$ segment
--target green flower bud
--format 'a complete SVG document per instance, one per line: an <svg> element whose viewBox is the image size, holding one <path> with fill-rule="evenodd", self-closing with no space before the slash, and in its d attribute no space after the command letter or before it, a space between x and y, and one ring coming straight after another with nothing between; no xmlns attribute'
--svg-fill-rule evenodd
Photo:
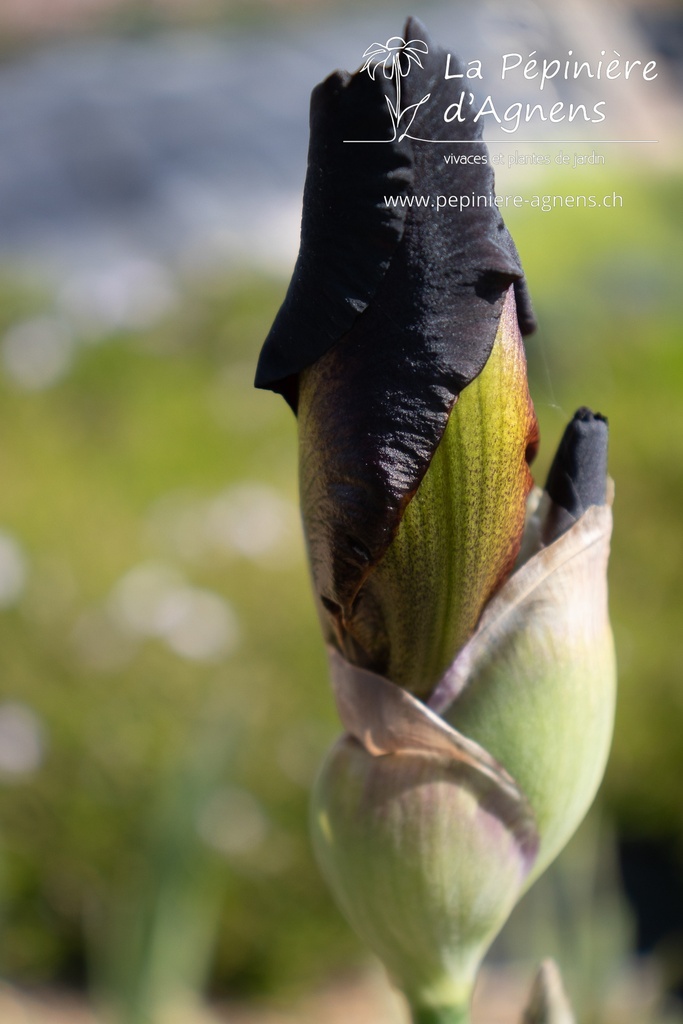
<svg viewBox="0 0 683 1024"><path fill-rule="evenodd" d="M514 781L483 749L455 731L417 699L384 678L351 665L330 648L330 663L339 709L349 734L333 748L324 766L313 797L312 829L318 861L347 919L381 959L414 1008L439 1012L445 1007L465 1017L479 961L516 902L536 855L538 838L530 806Z"/></svg>
<svg viewBox="0 0 683 1024"><path fill-rule="evenodd" d="M348 735L331 752L314 795L313 832L317 855L325 876L350 923L381 958L414 1007L466 1006L479 962L518 898L565 844L585 814L602 777L612 732L616 668L607 613L606 572L612 513L606 504L589 506L565 532L522 562L486 607L479 624L424 703L388 679L351 664L330 646L331 673L339 713ZM535 547L564 511L546 493L532 498L526 548ZM578 476L571 491L580 495L583 480Z"/></svg>

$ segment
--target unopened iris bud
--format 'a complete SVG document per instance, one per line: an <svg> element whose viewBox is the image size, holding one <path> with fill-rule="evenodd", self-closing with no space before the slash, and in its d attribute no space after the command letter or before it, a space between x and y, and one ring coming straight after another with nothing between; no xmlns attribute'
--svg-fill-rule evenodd
<svg viewBox="0 0 683 1024"><path fill-rule="evenodd" d="M607 425L603 417L581 408L566 430L543 492L533 489L530 467L539 438L528 387L522 335L534 326L518 255L494 202L448 212L417 204L388 204L385 198L437 191L433 142L459 131L466 153L485 156L480 123L443 123L445 53L428 41L421 25L410 19L404 35L419 58L400 80L401 102L414 112L421 134L372 146L345 145L363 123L368 138L378 139L388 103L396 121L399 102L386 75L336 73L314 91L300 254L287 295L263 349L256 383L281 392L298 414L302 511L316 599L328 649L335 697L345 733L325 762L313 799L313 836L321 867L344 913L406 994L419 1024L465 1021L478 964L520 895L560 851L586 812L602 776L612 731L616 669L607 611L606 571L611 527L611 487L606 477ZM459 164L453 190L494 197L493 173L485 161Z"/></svg>
<svg viewBox="0 0 683 1024"><path fill-rule="evenodd" d="M547 959L540 967L533 984L528 1003L523 1015L521 1024L575 1024L575 1018L565 991L559 969L553 960Z"/></svg>
<svg viewBox="0 0 683 1024"><path fill-rule="evenodd" d="M424 703L386 678L354 666L330 649L332 677L340 716L350 737L331 751L314 797L313 831L320 864L348 919L382 959L415 1008L466 1007L478 963L517 899L565 845L588 809L604 771L613 725L615 673L612 639L607 616L606 570L612 514L606 500L606 422L581 409L567 430L543 496L531 497L536 509L526 528L537 550L523 560L487 606L476 629ZM569 509L553 500L560 466L573 501ZM565 511L579 517L546 546L537 537L554 535ZM588 442L578 423L590 423ZM592 472L601 466L601 482Z"/></svg>
<svg viewBox="0 0 683 1024"><path fill-rule="evenodd" d="M311 135L299 255L289 289L260 355L256 384L281 392L298 414L301 506L314 586L325 637L353 662L389 676L424 697L473 628L484 604L514 564L522 533L525 503L531 484L526 461L535 451L536 423L527 390L523 350L507 331L516 358L503 358L494 349L505 304L509 325L529 332L534 324L518 254L495 204L494 182L479 122L445 123L442 116L450 91L443 75L447 54L428 41L428 52L400 83L406 105L430 95L419 111L420 135L437 141L461 137L463 154L480 162L459 164L453 192L480 195L482 203L465 209L436 210L436 206L397 202L440 191L441 171L432 144L410 140L350 145L345 139L386 137L391 82L383 75L335 73L314 90L311 102ZM449 616L442 600L416 594L422 651L414 655L415 624L402 608L418 584L415 576L398 585L401 603L390 593L404 566L390 567L376 587L377 573L386 556L412 561L409 552L392 544L409 526L406 517L429 469L434 486L448 490L452 459L434 458L446 433L471 453L463 478L450 481L451 500L434 515L423 505L441 536L448 536L441 515L450 514L459 537L447 547L435 538L432 557L450 562L447 589L458 603L455 617ZM460 395L486 368L488 383L480 395L488 414L458 415ZM407 40L429 40L421 23L410 18L404 33ZM476 513L474 491L484 504ZM441 637L444 617L450 636Z"/></svg>
<svg viewBox="0 0 683 1024"><path fill-rule="evenodd" d="M519 897L538 850L538 837L530 805L512 778L481 747L459 734L413 696L381 677L354 667L331 650L332 675L340 713L349 732L329 753L313 796L312 828L318 861L347 919L384 963L396 985L406 994L418 1020L465 1021L479 962Z"/></svg>

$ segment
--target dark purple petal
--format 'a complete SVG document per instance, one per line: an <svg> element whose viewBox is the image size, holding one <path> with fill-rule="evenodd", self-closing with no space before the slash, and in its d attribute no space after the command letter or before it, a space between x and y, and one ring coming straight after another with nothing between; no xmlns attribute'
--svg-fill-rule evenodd
<svg viewBox="0 0 683 1024"><path fill-rule="evenodd" d="M545 488L553 504L543 530L543 541L547 544L552 542L581 517L590 506L606 504L608 432L608 424L605 417L582 406L575 414L565 431L550 469Z"/></svg>
<svg viewBox="0 0 683 1024"><path fill-rule="evenodd" d="M281 392L295 409L297 402L297 374L324 354L351 326L373 297L404 231L405 208L386 206L384 196L405 196L412 181L412 155L409 147L393 143L366 145L346 143L346 139L389 139L392 129L385 99L395 97L393 86L380 75L375 79L378 63L367 74L336 72L314 89L311 101L311 135L302 219L300 251L288 292L264 345L256 373L256 386Z"/></svg>
<svg viewBox="0 0 683 1024"><path fill-rule="evenodd" d="M301 396L301 488L304 519L317 594L338 628L348 618L363 580L386 551L439 443L458 393L477 376L490 356L508 285L516 284L521 303L520 325L524 334L534 326L517 252L495 205L493 173L488 163L443 165L443 152L487 158L480 125L469 116L465 123L443 121L443 112L454 99L453 82L443 80L447 54L430 43L424 66L402 80L402 105L405 110L431 92L430 101L421 105L409 130L414 139L383 145L342 145L341 138L387 138L387 112L363 128L355 120L364 101L379 105L380 93L365 76L335 76L321 87L335 96L322 117L314 120L299 261L291 287L262 353L256 384L283 392L294 407ZM463 208L436 209L436 194L485 196L489 203ZM386 209L383 196L392 193L431 197L425 205ZM423 26L411 18L406 27L406 38L429 41ZM351 92L359 98L351 109L337 97ZM419 140L457 140L448 148ZM338 111L349 111L343 126Z"/></svg>

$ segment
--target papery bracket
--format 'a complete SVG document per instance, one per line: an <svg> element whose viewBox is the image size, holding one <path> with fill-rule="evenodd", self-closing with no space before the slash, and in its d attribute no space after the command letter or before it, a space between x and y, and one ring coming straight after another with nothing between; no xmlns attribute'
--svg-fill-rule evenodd
<svg viewBox="0 0 683 1024"><path fill-rule="evenodd" d="M461 734L413 696L384 677L352 665L330 646L328 652L333 690L340 717L345 728L373 756L399 755L419 755L451 760L470 769L476 785L485 790L489 803L499 818L515 836L530 868L537 851L539 840L533 813L525 796L509 773L480 745Z"/></svg>

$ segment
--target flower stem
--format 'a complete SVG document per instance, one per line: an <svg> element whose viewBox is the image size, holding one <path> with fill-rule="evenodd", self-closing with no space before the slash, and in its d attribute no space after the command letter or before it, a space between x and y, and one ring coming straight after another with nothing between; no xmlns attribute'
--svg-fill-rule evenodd
<svg viewBox="0 0 683 1024"><path fill-rule="evenodd" d="M401 80L400 68L397 62L395 66L396 108L396 114L397 122L396 127L398 133L398 127L401 117Z"/></svg>
<svg viewBox="0 0 683 1024"><path fill-rule="evenodd" d="M458 1006L422 1007L411 1007L411 1012L413 1024L470 1024L469 1006Z"/></svg>

